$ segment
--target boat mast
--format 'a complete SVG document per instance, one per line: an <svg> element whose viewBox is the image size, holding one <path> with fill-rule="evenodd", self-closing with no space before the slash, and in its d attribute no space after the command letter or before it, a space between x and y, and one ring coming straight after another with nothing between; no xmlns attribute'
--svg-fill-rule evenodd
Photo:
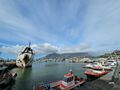
<svg viewBox="0 0 120 90"><path fill-rule="evenodd" d="M29 42L29 47L30 49L31 42Z"/></svg>

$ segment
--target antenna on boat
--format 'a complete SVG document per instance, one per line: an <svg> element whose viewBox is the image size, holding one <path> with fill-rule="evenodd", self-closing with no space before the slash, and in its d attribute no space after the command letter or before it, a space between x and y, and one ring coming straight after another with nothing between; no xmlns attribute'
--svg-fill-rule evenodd
<svg viewBox="0 0 120 90"><path fill-rule="evenodd" d="M29 42L29 47L30 49L31 42Z"/></svg>
<svg viewBox="0 0 120 90"><path fill-rule="evenodd" d="M72 75L73 73L72 69L71 68L69 71Z"/></svg>

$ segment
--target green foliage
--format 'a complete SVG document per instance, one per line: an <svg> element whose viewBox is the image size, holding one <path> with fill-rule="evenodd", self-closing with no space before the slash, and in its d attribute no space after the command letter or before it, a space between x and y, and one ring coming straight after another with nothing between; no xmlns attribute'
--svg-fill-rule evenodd
<svg viewBox="0 0 120 90"><path fill-rule="evenodd" d="M97 57L101 58L116 58L116 57L120 58L120 51L118 50L116 50L110 53L106 53L103 55Z"/></svg>

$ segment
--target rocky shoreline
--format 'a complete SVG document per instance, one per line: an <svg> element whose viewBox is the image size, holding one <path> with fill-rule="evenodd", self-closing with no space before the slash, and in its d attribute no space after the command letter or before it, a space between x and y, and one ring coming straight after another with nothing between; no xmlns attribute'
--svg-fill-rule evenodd
<svg viewBox="0 0 120 90"><path fill-rule="evenodd" d="M14 61L10 61L8 62L0 62L0 67L6 66L8 70L10 70L16 67L17 67L16 64L16 62Z"/></svg>

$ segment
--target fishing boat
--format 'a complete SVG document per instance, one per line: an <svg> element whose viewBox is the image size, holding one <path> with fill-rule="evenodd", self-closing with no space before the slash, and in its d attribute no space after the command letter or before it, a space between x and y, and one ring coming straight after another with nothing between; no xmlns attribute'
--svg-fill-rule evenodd
<svg viewBox="0 0 120 90"><path fill-rule="evenodd" d="M30 44L29 42L29 47L26 47L18 56L16 60L16 65L19 67L23 67L23 68L32 66L33 61L34 57L34 53L35 54L33 50L31 49Z"/></svg>
<svg viewBox="0 0 120 90"><path fill-rule="evenodd" d="M77 77L72 71L68 71L70 72L64 75L64 79L56 82L53 82L45 84L41 84L33 88L35 89L32 90L70 90L75 88L78 87L86 82L86 80L82 78Z"/></svg>
<svg viewBox="0 0 120 90"><path fill-rule="evenodd" d="M89 70L86 70L84 74L88 75L87 76L87 80L91 80L96 79L108 73L108 71L101 70L95 69L97 70L91 69L87 69Z"/></svg>

